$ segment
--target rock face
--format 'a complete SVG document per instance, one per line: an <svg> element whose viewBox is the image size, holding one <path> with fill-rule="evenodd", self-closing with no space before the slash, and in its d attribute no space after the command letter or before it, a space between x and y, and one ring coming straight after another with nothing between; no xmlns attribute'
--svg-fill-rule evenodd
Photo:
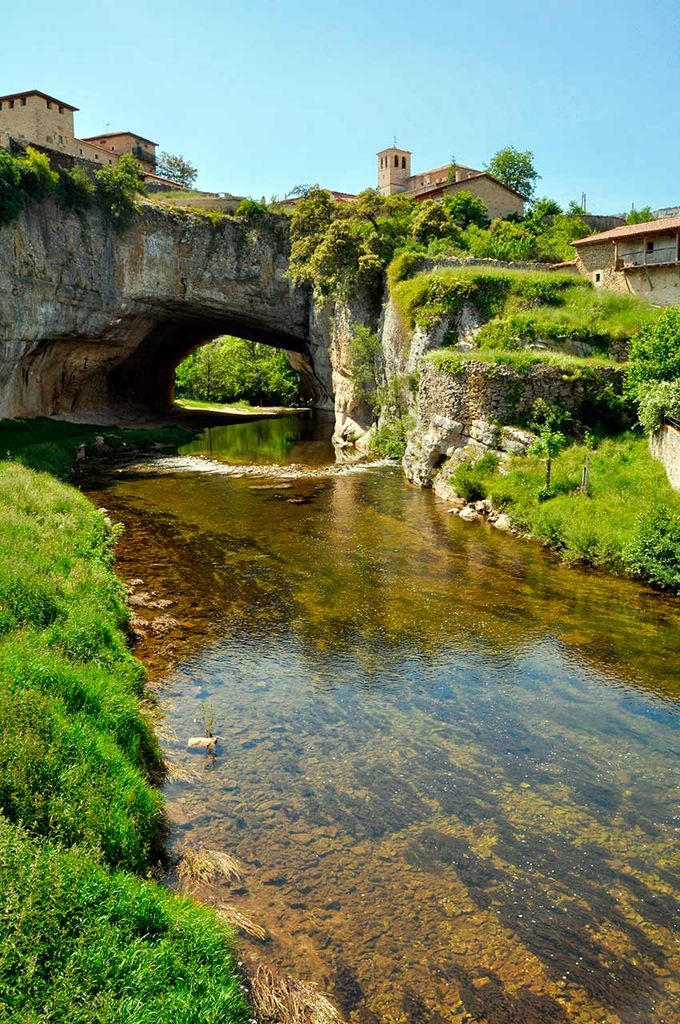
<svg viewBox="0 0 680 1024"><path fill-rule="evenodd" d="M622 385L622 371L616 367L600 366L589 368L587 372L568 374L558 366L547 363L537 363L521 370L511 365L471 360L459 362L427 360L421 364L417 403L417 424L410 436L403 462L404 469L410 480L423 486L436 484L439 491L439 476L446 477L462 462L473 462L490 450L504 456L524 453L534 437L530 432L514 425L528 418L536 399L542 399L564 410L574 411L584 403L595 400L608 386L619 392Z"/></svg>
<svg viewBox="0 0 680 1024"><path fill-rule="evenodd" d="M305 377L312 400L318 407L333 408L330 342L326 322L316 316L307 290L293 287L287 276L289 244L287 219L271 216L250 227L230 217L213 224L210 219L169 213L145 203L128 231L115 232L96 210L83 217L63 212L51 200L29 205L17 221L0 228L0 416L64 415L82 419L117 419L128 410L159 410L171 403L175 365L206 340L228 333L282 347Z"/></svg>

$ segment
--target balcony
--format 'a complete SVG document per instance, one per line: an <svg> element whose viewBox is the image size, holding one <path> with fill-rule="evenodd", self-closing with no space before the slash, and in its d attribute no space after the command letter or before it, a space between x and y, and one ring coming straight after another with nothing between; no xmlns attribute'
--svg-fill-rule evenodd
<svg viewBox="0 0 680 1024"><path fill-rule="evenodd" d="M676 264L680 262L678 258L678 244L674 241L671 245L657 246L651 251L646 251L645 248L619 254L616 264L616 269L622 270L633 269L647 266Z"/></svg>
<svg viewBox="0 0 680 1024"><path fill-rule="evenodd" d="M136 157L139 160L152 165L155 167L156 161L155 153L144 149L140 146L137 145L132 148L132 155Z"/></svg>

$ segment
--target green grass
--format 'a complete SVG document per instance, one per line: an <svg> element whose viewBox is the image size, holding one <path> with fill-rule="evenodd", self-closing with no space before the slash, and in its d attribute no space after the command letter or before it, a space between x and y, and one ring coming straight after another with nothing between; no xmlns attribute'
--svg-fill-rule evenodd
<svg viewBox="0 0 680 1024"><path fill-rule="evenodd" d="M544 350L512 350L484 348L465 351L458 351L444 348L427 353L424 358L440 367L454 369L471 360L481 362L511 366L521 371L540 364L555 366L567 372L572 371L585 370L589 367L620 367L620 363L602 356L577 356L569 354Z"/></svg>
<svg viewBox="0 0 680 1024"><path fill-rule="evenodd" d="M175 404L188 409L208 409L206 410L216 409L227 412L231 410L254 412L261 410L261 407L253 405L246 400L242 400L226 403L204 401L186 398L177 398Z"/></svg>
<svg viewBox="0 0 680 1024"><path fill-rule="evenodd" d="M129 448L146 450L158 445L177 447L188 442L194 434L190 431L175 427L131 429L72 423L46 418L29 419L10 419L0 420L0 458L10 459L34 469L43 470L63 479L68 477L75 461L77 449L84 444L88 455L96 454L95 437L102 436L109 447L116 449Z"/></svg>
<svg viewBox="0 0 680 1024"><path fill-rule="evenodd" d="M590 452L583 445L575 444L566 449L553 463L552 486L555 496L540 502L538 495L545 482L545 464L534 455L512 459L504 468L510 470L503 476L491 465L480 467L475 476L481 492L492 500L495 506L506 511L514 525L526 535L540 541L568 562L580 562L622 573L629 573L680 590L680 547L662 556L669 564L660 568L657 555L640 558L640 549L650 538L650 522L662 506L668 510L676 528L680 528L680 496L671 489L662 466L649 455L646 438L629 432L603 440L595 452ZM580 493L581 470L587 454L590 459L589 497Z"/></svg>
<svg viewBox="0 0 680 1024"><path fill-rule="evenodd" d="M245 1024L251 1019L234 961L231 935L214 915L155 884L119 871L109 873L81 848L65 851L48 844L36 844L23 831L0 819L0 1019L19 1024Z"/></svg>
<svg viewBox="0 0 680 1024"><path fill-rule="evenodd" d="M0 463L0 817L0 1020L61 1022L244 1021L250 1018L231 962L231 936L208 910L187 904L144 879L162 853L166 827L161 795L153 783L163 767L145 696L143 670L126 648L124 630L128 618L124 592L113 571L113 547L117 533L79 491L15 462ZM34 438L35 425L16 425L14 439Z"/></svg>
<svg viewBox="0 0 680 1024"><path fill-rule="evenodd" d="M444 320L456 317L468 301L480 312L484 325L476 338L480 347L496 351L519 349L538 340L557 350L577 344L587 344L600 354L611 353L623 358L628 341L642 323L659 315L659 310L634 296L596 290L582 278L571 274L472 267L443 268L402 278L401 274L410 264L398 258L390 275L390 292L407 327L435 328Z"/></svg>

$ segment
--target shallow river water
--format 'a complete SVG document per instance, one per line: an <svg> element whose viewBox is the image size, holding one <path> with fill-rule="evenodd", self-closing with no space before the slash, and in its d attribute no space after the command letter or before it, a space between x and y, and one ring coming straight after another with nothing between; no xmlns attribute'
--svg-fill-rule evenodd
<svg viewBox="0 0 680 1024"><path fill-rule="evenodd" d="M167 704L165 749L175 771L165 788L175 843L188 841L227 851L242 864L242 879L210 891L267 929L269 941L242 940L261 959L324 987L349 1021L392 1024L587 1022L678 1024L680 1017L678 926L678 713L680 698L680 603L628 582L561 566L537 547L460 520L430 493L410 487L393 466L334 467L327 424L288 417L213 429L181 457L113 471L87 486L92 499L127 526L118 564L126 579L141 578L133 597L145 636L137 648ZM206 706L214 713L221 742L215 759L187 750Z"/></svg>

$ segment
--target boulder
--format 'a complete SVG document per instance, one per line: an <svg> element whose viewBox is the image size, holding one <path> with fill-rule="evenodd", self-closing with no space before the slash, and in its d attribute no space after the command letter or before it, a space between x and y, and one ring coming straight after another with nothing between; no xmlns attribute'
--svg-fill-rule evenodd
<svg viewBox="0 0 680 1024"><path fill-rule="evenodd" d="M468 522L478 522L481 518L480 514L471 506L467 506L459 511L459 517Z"/></svg>
<svg viewBox="0 0 680 1024"><path fill-rule="evenodd" d="M493 521L493 526L497 529L504 531L509 531L513 528L510 520L508 516L504 513L500 513Z"/></svg>

